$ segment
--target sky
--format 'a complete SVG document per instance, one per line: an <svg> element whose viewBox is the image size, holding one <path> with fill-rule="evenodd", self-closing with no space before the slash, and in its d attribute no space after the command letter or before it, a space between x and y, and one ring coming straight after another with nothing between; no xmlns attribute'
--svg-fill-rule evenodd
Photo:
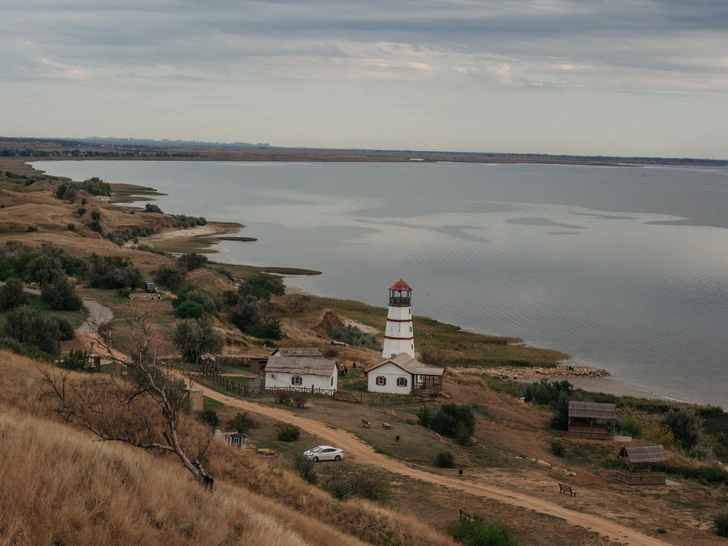
<svg viewBox="0 0 728 546"><path fill-rule="evenodd" d="M728 2L724 0L293 0L0 0L0 135L48 137L124 137L232 142L267 142L276 146L602 155L728 158Z"/></svg>

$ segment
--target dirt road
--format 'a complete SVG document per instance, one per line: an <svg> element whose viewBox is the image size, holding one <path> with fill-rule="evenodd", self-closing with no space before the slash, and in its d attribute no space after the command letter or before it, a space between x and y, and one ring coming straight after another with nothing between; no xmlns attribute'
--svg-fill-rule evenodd
<svg viewBox="0 0 728 546"><path fill-rule="evenodd" d="M347 458L355 460L358 464L366 464L418 480L521 507L564 519L570 524L582 527L615 541L632 546L669 546L667 543L606 519L568 509L557 504L524 494L483 483L477 474L469 472L467 478L441 476L417 468L400 461L375 452L372 448L347 431L331 428L324 423L294 414L286 410L266 406L230 397L200 385L195 385L208 397L223 402L228 406L267 416L283 422L294 424L302 429L323 439L328 443L343 449Z"/></svg>

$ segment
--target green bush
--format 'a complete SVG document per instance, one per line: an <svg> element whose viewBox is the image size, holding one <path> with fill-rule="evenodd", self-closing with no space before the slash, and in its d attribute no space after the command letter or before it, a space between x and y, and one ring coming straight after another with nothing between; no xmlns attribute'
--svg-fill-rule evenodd
<svg viewBox="0 0 728 546"><path fill-rule="evenodd" d="M289 404L291 401L290 395L287 391L283 390L278 390L276 391L275 392L275 398L277 402L277 403L284 404Z"/></svg>
<svg viewBox="0 0 728 546"><path fill-rule="evenodd" d="M172 303L176 307L187 301L191 301L200 304L206 313L213 315L217 314L219 307L218 301L208 292L193 285L188 285L180 291L178 298Z"/></svg>
<svg viewBox="0 0 728 546"><path fill-rule="evenodd" d="M67 225L67 229L70 231L74 231L75 229L75 224L73 223L68 223Z"/></svg>
<svg viewBox="0 0 728 546"><path fill-rule="evenodd" d="M359 328L355 326L345 326L345 327L334 330L329 333L332 339L346 343L352 346L363 347L375 350L381 350L381 347L373 335L364 332Z"/></svg>
<svg viewBox="0 0 728 546"><path fill-rule="evenodd" d="M82 299L76 292L74 287L68 280L63 272L52 281L41 285L41 297L43 301L53 309L57 310L74 311L80 310L83 305Z"/></svg>
<svg viewBox="0 0 728 546"><path fill-rule="evenodd" d="M94 211L91 211L91 217L94 222L99 222L101 218L101 214L100 211L96 210L92 210Z"/></svg>
<svg viewBox="0 0 728 546"><path fill-rule="evenodd" d="M164 286L175 292L179 290L182 284L184 276L181 270L175 267L162 266L157 271L155 277L155 281L157 285Z"/></svg>
<svg viewBox="0 0 728 546"><path fill-rule="evenodd" d="M255 337L262 339L277 340L283 339L284 335L281 325L278 319L270 319L258 327L254 332Z"/></svg>
<svg viewBox="0 0 728 546"><path fill-rule="evenodd" d="M277 438L280 441L292 442L298 440L300 437L300 428L294 425L286 423L278 423L276 426L278 430Z"/></svg>
<svg viewBox="0 0 728 546"><path fill-rule="evenodd" d="M92 288L113 289L125 288L126 287L133 289L141 288L144 281L140 271L127 259L115 256L103 256L93 253L89 259L89 283Z"/></svg>
<svg viewBox="0 0 728 546"><path fill-rule="evenodd" d="M452 453L448 451L442 451L437 454L435 461L435 465L440 468L454 468L455 464L454 457Z"/></svg>
<svg viewBox="0 0 728 546"><path fill-rule="evenodd" d="M487 523L479 516L475 516L472 521L467 520L463 520L447 525L446 531L455 541L468 546L517 546L517 543L508 527L499 523Z"/></svg>
<svg viewBox="0 0 728 546"><path fill-rule="evenodd" d="M188 271L191 271L202 267L208 263L208 259L205 255L196 253L187 253L180 256L179 261L182 266Z"/></svg>
<svg viewBox="0 0 728 546"><path fill-rule="evenodd" d="M444 405L431 417L429 427L435 432L444 436L456 438L465 434L472 436L474 432L475 424L475 415L470 407L466 405L459 405L455 403L450 403Z"/></svg>
<svg viewBox="0 0 728 546"><path fill-rule="evenodd" d="M37 347L46 354L53 356L59 354L61 333L55 320L27 307L23 306L10 311L6 314L6 321L3 327L4 335L23 343Z"/></svg>
<svg viewBox="0 0 728 546"><path fill-rule="evenodd" d="M700 438L700 421L696 414L684 408L676 409L673 408L666 414L661 423L669 428L672 432L675 439L683 449L689 450L699 442Z"/></svg>
<svg viewBox="0 0 728 546"><path fill-rule="evenodd" d="M309 459L298 453L294 458L293 463L293 467L297 474L307 482L315 486L319 478L315 463L312 459Z"/></svg>
<svg viewBox="0 0 728 546"><path fill-rule="evenodd" d="M294 405L299 408L303 408L306 405L308 398L307 394L304 392L294 392L291 396L291 400Z"/></svg>
<svg viewBox="0 0 728 546"><path fill-rule="evenodd" d="M260 424L247 412L243 412L241 413L237 413L232 419L228 421L227 426L235 429L239 432L243 433L247 433L252 429L257 428Z"/></svg>
<svg viewBox="0 0 728 546"><path fill-rule="evenodd" d="M285 287L282 277L266 273L261 273L250 277L243 283L239 290L240 297L244 298L249 295L269 302L271 295L284 295L285 291Z"/></svg>
<svg viewBox="0 0 728 546"><path fill-rule="evenodd" d="M41 285L52 282L64 273L64 269L60 260L56 257L47 254L43 254L32 259L27 266L27 275L26 280L29 282L35 282Z"/></svg>
<svg viewBox="0 0 728 546"><path fill-rule="evenodd" d="M205 312L204 307L198 303L191 301L184 301L176 308L175 313L175 317L183 319L199 319L203 317Z"/></svg>
<svg viewBox="0 0 728 546"><path fill-rule="evenodd" d="M566 449L564 443L560 439L556 438L552 438L550 444L551 450L554 455L560 457L565 457Z"/></svg>
<svg viewBox="0 0 728 546"><path fill-rule="evenodd" d="M724 508L713 517L713 531L717 536L728 538L728 509Z"/></svg>
<svg viewBox="0 0 728 546"><path fill-rule="evenodd" d="M85 207L80 207L77 209L77 213L80 217L84 215L87 211Z"/></svg>
<svg viewBox="0 0 728 546"><path fill-rule="evenodd" d="M89 360L90 354L83 350L72 350L65 357L58 362L58 366L72 370L81 371L89 367Z"/></svg>
<svg viewBox="0 0 728 546"><path fill-rule="evenodd" d="M424 406L416 412L416 416L417 416L419 420L419 424L425 427L429 427L431 421L432 415L432 411L426 406Z"/></svg>
<svg viewBox="0 0 728 546"><path fill-rule="evenodd" d="M233 307L237 305L240 301L240 297L238 293L234 291L230 290L223 291L222 297L223 303L228 307Z"/></svg>
<svg viewBox="0 0 728 546"><path fill-rule="evenodd" d="M642 427L632 416L628 416L617 420L616 427L617 430L620 435L630 436L634 438L640 437L642 433Z"/></svg>
<svg viewBox="0 0 728 546"><path fill-rule="evenodd" d="M202 356L206 354L219 355L225 344L225 335L212 327L212 321L208 318L197 319L185 319L178 322L172 336L175 346L181 354L184 361L192 365L206 365L202 372L207 373L216 370L216 365L210 360L202 361Z"/></svg>
<svg viewBox="0 0 728 546"><path fill-rule="evenodd" d="M63 318L53 317L59 329L60 335L60 340L65 341L73 339L75 335L75 331L71 323L67 320Z"/></svg>
<svg viewBox="0 0 728 546"><path fill-rule="evenodd" d="M162 213L161 209L158 205L147 203L145 206L144 212L153 213Z"/></svg>
<svg viewBox="0 0 728 546"><path fill-rule="evenodd" d="M80 189L84 190L88 193L95 196L103 195L104 196L111 196L111 186L107 183L97 177L92 177L82 183Z"/></svg>
<svg viewBox="0 0 728 546"><path fill-rule="evenodd" d="M209 426L214 429L219 426L219 418L215 410L204 410L196 413L196 418L201 422Z"/></svg>
<svg viewBox="0 0 728 546"><path fill-rule="evenodd" d="M4 286L0 287L0 310L5 311L11 310L26 304L28 300L28 296L23 290L23 284L16 278L9 278Z"/></svg>

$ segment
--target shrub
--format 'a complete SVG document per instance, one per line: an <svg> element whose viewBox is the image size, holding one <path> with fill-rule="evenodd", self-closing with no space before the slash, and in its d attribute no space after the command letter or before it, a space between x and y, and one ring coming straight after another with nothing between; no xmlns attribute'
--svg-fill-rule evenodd
<svg viewBox="0 0 728 546"><path fill-rule="evenodd" d="M662 420L661 424L669 428L672 432L675 439L682 448L688 450L697 444L700 438L700 421L696 414L684 408L678 409L671 409Z"/></svg>
<svg viewBox="0 0 728 546"><path fill-rule="evenodd" d="M298 453L294 458L293 463L293 467L297 474L307 482L310 484L315 485L318 481L318 473L316 470L316 466L314 461L305 457Z"/></svg>
<svg viewBox="0 0 728 546"><path fill-rule="evenodd" d="M433 366L440 367L445 367L445 357L443 352L438 350L423 350L420 356L420 362Z"/></svg>
<svg viewBox="0 0 728 546"><path fill-rule="evenodd" d="M466 405L460 405L453 403L442 405L436 414L431 417L429 427L434 431L441 435L455 438L466 434L471 437L474 432L475 424L475 416L471 408Z"/></svg>
<svg viewBox="0 0 728 546"><path fill-rule="evenodd" d="M77 215L78 213L79 217L83 216L87 212L85 207L79 207L77 210Z"/></svg>
<svg viewBox="0 0 728 546"><path fill-rule="evenodd" d="M107 196L111 196L111 186L107 183L97 177L93 177L89 179L84 181L81 186L81 189L92 195L96 196L100 195Z"/></svg>
<svg viewBox="0 0 728 546"><path fill-rule="evenodd" d="M196 418L201 422L213 428L219 427L219 418L215 410L204 410L196 413Z"/></svg>
<svg viewBox="0 0 728 546"><path fill-rule="evenodd" d="M663 425L651 424L644 427L642 434L642 438L650 443L662 445L667 449L671 449L675 447L676 443L673 433L669 428Z"/></svg>
<svg viewBox="0 0 728 546"><path fill-rule="evenodd" d="M87 198L83 197L81 200L81 205L86 205L87 202ZM85 210L84 211L85 213Z"/></svg>
<svg viewBox="0 0 728 546"><path fill-rule="evenodd" d="M346 500L352 497L358 497L383 503L388 501L391 497L391 489L389 483L384 479L368 473L359 474L347 473L342 468L338 467L329 473L323 485L323 489L327 491L335 498L342 501Z"/></svg>
<svg viewBox="0 0 728 546"><path fill-rule="evenodd" d="M306 405L308 398L307 394L303 392L295 392L291 395L291 399L294 405L299 408L303 408Z"/></svg>
<svg viewBox="0 0 728 546"><path fill-rule="evenodd" d="M270 300L271 295L284 295L285 291L285 287L282 277L266 273L261 273L256 275L249 277L239 289L239 293L242 298L250 295L257 299L261 299L266 301Z"/></svg>
<svg viewBox="0 0 728 546"><path fill-rule="evenodd" d="M440 468L454 468L455 464L454 457L452 453L448 451L442 451L437 454L435 461L435 465Z"/></svg>
<svg viewBox="0 0 728 546"><path fill-rule="evenodd" d="M127 287L133 289L142 287L144 281L140 271L127 259L115 256L103 256L93 253L90 257L89 283L92 288L115 289Z"/></svg>
<svg viewBox="0 0 728 546"><path fill-rule="evenodd" d="M713 517L713 530L716 535L723 537L728 538L728 509L724 508Z"/></svg>
<svg viewBox="0 0 728 546"><path fill-rule="evenodd" d="M288 392L284 390L279 390L275 391L275 398L278 403L283 404L289 404L291 400L290 396Z"/></svg>
<svg viewBox="0 0 728 546"><path fill-rule="evenodd" d="M693 446L693 447L686 451L686 455L692 458L695 458L703 462L711 462L715 461L715 454L712 447L710 445L702 444L697 444Z"/></svg>
<svg viewBox="0 0 728 546"><path fill-rule="evenodd" d="M234 325L244 333L252 334L256 330L264 315L268 304L262 300L257 300L254 296L248 295L231 310L229 318Z"/></svg>
<svg viewBox="0 0 728 546"><path fill-rule="evenodd" d="M58 277L63 274L64 270L61 260L56 257L45 254L33 258L28 264L27 269L27 282L36 282L42 285L52 282Z"/></svg>
<svg viewBox="0 0 728 546"><path fill-rule="evenodd" d="M52 318L43 315L39 312L24 306L8 312L3 330L4 335L26 344L35 346L48 355L57 355L60 348L59 342L61 335L57 322Z"/></svg>
<svg viewBox="0 0 728 546"><path fill-rule="evenodd" d="M330 333L331 337L337 341L341 341L353 346L358 346L368 348L375 350L381 350L381 347L374 336L366 333L356 326L345 326L345 327L334 330Z"/></svg>
<svg viewBox="0 0 728 546"><path fill-rule="evenodd" d="M235 429L242 433L246 433L250 431L250 430L259 426L259 424L247 411L242 413L237 413L232 419L228 421L227 426Z"/></svg>
<svg viewBox="0 0 728 546"><path fill-rule="evenodd" d="M89 366L89 360L90 354L83 350L72 350L65 357L58 362L59 366L67 369L79 371L83 370Z"/></svg>
<svg viewBox="0 0 728 546"><path fill-rule="evenodd" d="M187 271L191 271L199 268L204 266L208 261L208 259L205 255L196 253L189 253L180 256L179 260L182 265Z"/></svg>
<svg viewBox="0 0 728 546"><path fill-rule="evenodd" d="M80 310L83 305L82 298L75 292L75 288L68 280L64 273L57 276L53 281L41 285L41 297L43 301L53 309L57 310L74 311Z"/></svg>
<svg viewBox="0 0 728 546"><path fill-rule="evenodd" d="M28 296L23 290L23 284L18 280L14 278L9 278L4 286L0 287L0 310L5 311L11 310L26 304L28 300Z"/></svg>
<svg viewBox="0 0 728 546"><path fill-rule="evenodd" d="M91 217L93 221L98 222L99 222L101 218L101 214L100 211L96 210L92 210L94 211L91 211Z"/></svg>
<svg viewBox="0 0 728 546"><path fill-rule="evenodd" d="M183 319L199 319L203 317L205 312L203 306L198 303L191 301L184 301L176 308L175 313L175 317Z"/></svg>
<svg viewBox="0 0 728 546"><path fill-rule="evenodd" d="M300 428L294 425L286 423L280 423L275 426L278 430L277 437L279 441L293 442L300 438Z"/></svg>
<svg viewBox="0 0 728 546"><path fill-rule="evenodd" d="M431 421L432 415L432 411L426 406L424 406L416 412L416 416L417 416L419 420L419 424L425 427L429 427Z"/></svg>
<svg viewBox="0 0 728 546"><path fill-rule="evenodd" d="M178 268L163 266L158 269L155 276L155 282L159 285L164 286L175 292L179 290L182 284L183 278L183 273Z"/></svg>
<svg viewBox="0 0 728 546"><path fill-rule="evenodd" d="M617 420L616 427L617 431L622 435L630 436L634 438L640 437L642 433L642 427L632 416L628 416Z"/></svg>
<svg viewBox="0 0 728 546"><path fill-rule="evenodd" d="M509 528L499 523L487 523L481 517L476 515L472 521L466 520L461 520L456 523L452 523L446 526L446 532L456 541L467 546L518 546Z"/></svg>
<svg viewBox="0 0 728 546"><path fill-rule="evenodd" d="M37 225L31 224L26 228L26 232L37 232L38 230L38 229Z"/></svg>
<svg viewBox="0 0 728 546"><path fill-rule="evenodd" d="M188 285L180 291L179 296L172 304L176 307L187 301L191 301L200 304L206 312L213 315L217 313L219 305L215 298L208 292L193 285Z"/></svg>
<svg viewBox="0 0 728 546"><path fill-rule="evenodd" d="M566 450L564 443L560 439L556 438L552 438L550 444L551 450L554 455L560 457L564 457Z"/></svg>
<svg viewBox="0 0 728 546"><path fill-rule="evenodd" d="M132 291L129 287L125 287L123 288L119 288L116 292L117 297L124 298L129 298L131 295Z"/></svg>
<svg viewBox="0 0 728 546"><path fill-rule="evenodd" d="M161 209L158 205L147 203L145 206L144 212L153 213L162 213Z"/></svg>
<svg viewBox="0 0 728 546"><path fill-rule="evenodd" d="M58 327L60 334L60 340L65 341L73 339L75 335L75 331L71 323L67 320L63 318L53 317Z"/></svg>
<svg viewBox="0 0 728 546"><path fill-rule="evenodd" d="M233 307L237 305L240 301L240 297L237 292L230 290L225 290L222 295L222 299L224 304L229 307Z"/></svg>
<svg viewBox="0 0 728 546"><path fill-rule="evenodd" d="M281 325L278 319L270 319L258 327L254 332L254 336L262 339L277 340L283 339L284 335Z"/></svg>
<svg viewBox="0 0 728 546"><path fill-rule="evenodd" d="M206 318L198 320L188 319L179 321L176 326L172 336L174 344L181 354L184 361L193 365L199 365L203 363L202 356L208 353L215 355L220 353L224 347L225 339L224 334L213 328L211 319ZM208 366L203 372L213 371L211 361L206 361Z"/></svg>
<svg viewBox="0 0 728 546"><path fill-rule="evenodd" d="M68 223L67 225L67 229L70 231L74 231L75 229L75 224L73 223Z"/></svg>

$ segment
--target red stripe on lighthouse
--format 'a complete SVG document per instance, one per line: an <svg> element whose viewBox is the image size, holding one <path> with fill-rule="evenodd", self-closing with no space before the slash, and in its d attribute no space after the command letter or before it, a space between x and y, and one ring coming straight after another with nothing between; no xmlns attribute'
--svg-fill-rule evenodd
<svg viewBox="0 0 728 546"><path fill-rule="evenodd" d="M393 319L387 318L387 322L403 323L408 322L412 322L412 319Z"/></svg>
<svg viewBox="0 0 728 546"><path fill-rule="evenodd" d="M385 339L396 340L412 340L415 338L413 337L409 337L405 338L388 336L384 336Z"/></svg>

